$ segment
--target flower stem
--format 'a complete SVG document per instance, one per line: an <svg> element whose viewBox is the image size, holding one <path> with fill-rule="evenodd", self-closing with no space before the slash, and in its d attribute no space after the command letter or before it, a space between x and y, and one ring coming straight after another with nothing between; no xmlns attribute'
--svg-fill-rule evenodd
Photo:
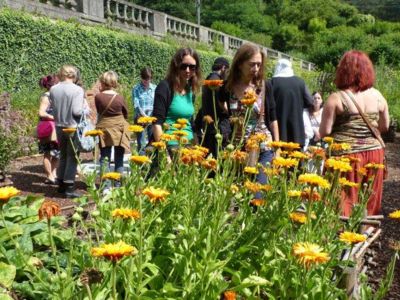
<svg viewBox="0 0 400 300"><path fill-rule="evenodd" d="M112 266L112 298L113 300L117 300L116 285L116 262L113 261Z"/></svg>

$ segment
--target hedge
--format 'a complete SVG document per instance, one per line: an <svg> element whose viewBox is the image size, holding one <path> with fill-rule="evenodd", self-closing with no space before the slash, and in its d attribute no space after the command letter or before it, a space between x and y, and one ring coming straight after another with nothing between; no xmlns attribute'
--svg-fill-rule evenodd
<svg viewBox="0 0 400 300"><path fill-rule="evenodd" d="M109 70L115 70L120 76L122 82L127 84L135 82L138 78L140 69L145 66L149 66L153 69L154 77L156 82L164 77L171 57L175 51L175 47L158 41L152 38L140 36L99 26L83 25L73 21L69 22L59 20L55 21L46 17L36 16L23 12L2 8L0 12L0 52L2 56L0 63L0 90L15 91L30 89L37 87L37 83L40 77L57 71L61 65L68 63L75 65L81 70L84 82L88 85L95 81L102 72ZM201 58L201 66L204 74L208 74L211 69L212 62L218 55L218 53L198 51Z"/></svg>

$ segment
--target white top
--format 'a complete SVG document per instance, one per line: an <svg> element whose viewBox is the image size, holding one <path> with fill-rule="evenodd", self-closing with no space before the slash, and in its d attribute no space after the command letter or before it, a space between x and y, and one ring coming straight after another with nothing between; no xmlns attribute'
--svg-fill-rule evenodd
<svg viewBox="0 0 400 300"><path fill-rule="evenodd" d="M321 113L317 116L316 117L310 114L308 109L304 109L303 112L303 117L305 133L305 142L304 149L306 150L309 144L311 139L314 137L315 133L319 131L319 129L321 121L322 113L323 109L321 109Z"/></svg>

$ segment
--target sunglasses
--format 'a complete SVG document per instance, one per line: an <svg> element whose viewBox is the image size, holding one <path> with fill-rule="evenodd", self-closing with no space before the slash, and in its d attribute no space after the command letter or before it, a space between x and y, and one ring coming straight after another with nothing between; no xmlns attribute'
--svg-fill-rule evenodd
<svg viewBox="0 0 400 300"><path fill-rule="evenodd" d="M185 71L188 67L190 71L195 71L197 69L197 65L191 64L181 64L180 66L180 70L184 71L184 69Z"/></svg>

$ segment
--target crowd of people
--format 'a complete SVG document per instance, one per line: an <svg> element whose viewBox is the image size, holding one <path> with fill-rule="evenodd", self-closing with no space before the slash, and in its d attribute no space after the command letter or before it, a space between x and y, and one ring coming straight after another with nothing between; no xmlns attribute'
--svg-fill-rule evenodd
<svg viewBox="0 0 400 300"><path fill-rule="evenodd" d="M122 95L118 94L118 75L110 70L100 76L98 83L99 90L95 96L95 108L97 112L96 128L104 133L99 136L100 162L103 171L110 171L110 160L114 160L115 172L123 173L123 155L131 150L145 156L147 146L159 141L163 134L172 134L177 130L185 131L185 145L199 144L208 149L211 156L217 158L220 150L230 145L245 148L247 142L255 136L264 136L255 160L252 164L259 167L257 181L263 185L269 180L261 167L271 162L279 152L273 152L269 142L280 141L297 143L304 151L321 142L323 138L329 135L339 143L349 143L351 147L334 155L349 155L362 164L373 163L382 164L384 159L384 145L379 135L389 128L388 104L381 93L373 87L375 77L372 63L365 53L353 50L345 53L337 67L335 83L338 91L330 95L324 104L320 90L311 94L303 80L295 75L291 61L279 58L272 78L267 79L264 72L266 57L262 50L254 44L246 43L238 49L231 63L222 56L216 59L206 80L221 81L217 88L205 85L202 89L201 59L195 50L188 48L180 48L171 59L165 78L156 85L152 83L153 73L149 67L143 68L140 73L141 81L132 88L133 123L138 123L142 117L155 117L153 124L137 136L137 149L130 149L130 140L127 103ZM52 134L39 139L39 151L44 154L44 166L47 184L57 184L59 192L70 198L79 197L74 185L77 171L78 157L67 128L76 128L82 115L90 113L90 106L87 102L82 88L79 70L72 65L64 65L57 75L48 75L40 80L40 84L46 91L41 97L39 113L40 121L50 126ZM379 214L382 192L383 171L379 170L374 183L373 192L367 206L369 214ZM354 204L358 202L356 189L349 189L342 195L342 215L350 216ZM178 142L172 140L167 143L168 155L173 158ZM348 180L359 183L362 179L355 170L346 174ZM201 107L196 108L196 95L201 95ZM186 125L176 129L176 124L184 120ZM250 98L255 100L251 102L242 101ZM114 157L110 157L113 149Z"/></svg>

